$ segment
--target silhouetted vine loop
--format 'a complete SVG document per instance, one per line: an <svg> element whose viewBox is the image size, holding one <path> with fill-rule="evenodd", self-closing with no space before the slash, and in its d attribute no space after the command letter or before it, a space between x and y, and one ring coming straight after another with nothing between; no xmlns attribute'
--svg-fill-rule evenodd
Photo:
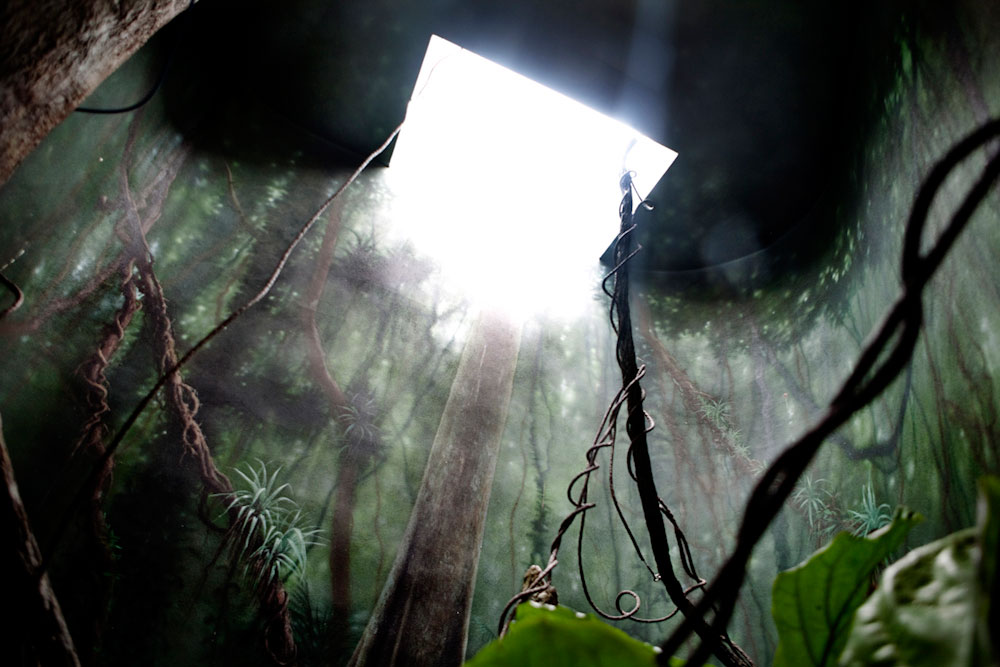
<svg viewBox="0 0 1000 667"><path fill-rule="evenodd" d="M876 398L909 364L923 321L922 293L960 234L1000 176L1000 158L995 150L989 157L982 172L929 250L921 255L920 247L932 204L951 172L978 149L1000 136L1000 119L994 119L974 131L954 146L931 170L919 189L905 229L901 264L902 292L875 335L867 344L854 369L818 423L798 440L787 447L761 476L746 505L744 516L732 553L695 609L695 616L688 616L662 645L664 656L675 654L701 621L714 611L711 626L716 632L726 627L733 611L752 551L789 496L801 475L825 440L852 415ZM686 664L697 667L707 660L712 648L702 640Z"/></svg>
<svg viewBox="0 0 1000 667"><path fill-rule="evenodd" d="M646 436L656 424L643 408L644 393L640 383L647 369L637 364L631 329L629 294L628 262L639 252L640 246L632 247L632 235L636 227L633 218L633 172L623 170L619 183L623 196L619 207L620 231L614 243L614 266L602 282L602 289L610 298L608 318L617 337L616 358L621 371L622 385L606 412L593 442L586 452L586 466L568 485L567 496L574 508L561 524L553 543L546 578L554 566L563 535L578 515L580 519L577 543L577 558L581 588L591 608L599 615L609 620L630 620L643 623L661 622L681 612L689 615L693 606L686 596L692 591L704 587L706 582L697 576L689 546L680 526L664 501L658 496L653 478ZM609 496L637 556L647 569L653 581L662 583L676 609L659 618L639 618L637 614L643 603L636 591L625 589L616 595L614 603L617 614L608 613L597 605L588 587L583 556L583 538L587 511L596 505L587 499L591 474L598 469L597 456L604 447L609 449L608 478ZM656 569L649 564L627 519L616 494L614 480L614 461L618 419L622 406L626 406L625 429L629 442L625 465L639 491ZM730 667L751 665L749 659L721 632L714 637L703 619L698 626L699 635L711 642L721 662ZM683 588L673 571L663 518L670 522L677 541L684 573L696 581L693 585ZM500 617L500 634L506 630L508 612L519 602L531 596L528 591L522 591L508 602ZM634 602L630 610L623 609L622 599L629 596ZM609 289L607 282L614 279L613 289Z"/></svg>
<svg viewBox="0 0 1000 667"><path fill-rule="evenodd" d="M0 310L0 318L2 318L20 307L24 300L24 295L22 291L16 284L0 273L0 283L13 295L13 302L2 310Z"/></svg>

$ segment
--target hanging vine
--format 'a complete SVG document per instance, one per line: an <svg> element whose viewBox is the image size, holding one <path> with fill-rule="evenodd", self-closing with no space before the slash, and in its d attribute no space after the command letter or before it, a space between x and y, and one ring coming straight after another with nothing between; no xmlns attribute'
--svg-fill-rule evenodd
<svg viewBox="0 0 1000 667"><path fill-rule="evenodd" d="M816 425L784 450L763 474L746 505L737 541L730 556L693 611L661 646L666 657L675 654L691 634L697 631L706 618L711 617L711 628L717 633L726 627L732 614L754 548L795 487L799 479L825 440L853 414L870 403L908 366L919 335L923 319L922 293L952 246L1000 175L1000 159L994 150L981 174L927 253L921 253L921 245L931 206L949 174L977 150L1000 136L1000 118L982 126L957 144L934 166L919 190L905 230L901 269L903 290L874 337L867 344L853 371ZM714 648L702 635L701 642L687 661L695 667L703 664Z"/></svg>
<svg viewBox="0 0 1000 667"><path fill-rule="evenodd" d="M644 394L640 383L646 368L637 364L632 332L629 298L629 262L640 249L633 246L634 224L631 174L627 172L620 178L623 196L619 210L621 227L614 244L614 267L604 280L604 291L611 299L608 317L617 336L616 357L621 372L622 386L607 411L594 442L586 453L587 467L570 482L567 493L574 508L561 524L552 545L547 567L530 570L522 592L512 598L501 613L500 634L506 631L508 613L519 602L547 592L551 586L551 572L557 564L562 537L576 518L580 517L577 546L577 556L581 586L588 602L599 615L610 620L630 620L647 623L663 622L680 612L690 619L693 613L693 604L686 596L707 584L697 573L686 537L666 503L657 495L646 436L653 427L653 421L643 408ZM675 607L673 611L659 618L638 617L642 602L638 594L631 590L623 590L614 598L617 615L603 610L595 603L588 588L582 551L586 512L597 505L587 499L591 476L599 467L596 456L605 448L609 449L608 484L610 499L639 559L645 566L653 580L661 582ZM645 522L652 550L652 565L645 555L622 509L615 491L614 475L615 453L619 413L626 407L625 424L629 444L626 455L626 467L639 492ZM727 666L746 666L752 664L746 654L728 638L724 631L713 630L703 621L696 622L698 635L710 644L719 660ZM682 571L693 583L682 586L673 567L664 519L671 524L676 542ZM632 600L632 608L625 611L621 601L626 597ZM607 282L614 278L613 290L608 289ZM573 496L579 483L579 492Z"/></svg>
<svg viewBox="0 0 1000 667"><path fill-rule="evenodd" d="M578 555L580 580L587 600L599 615L610 620L662 621L680 612L684 619L661 646L660 662L664 665L693 633L699 636L696 647L686 664L698 667L713 654L723 665L752 665L747 655L726 636L726 629L738 599L752 551L793 491L823 442L855 413L869 404L906 369L912 368L911 359L923 320L921 294L957 238L1000 175L1000 151L993 150L980 177L929 250L921 254L922 237L932 203L949 173L975 151L1000 136L1000 118L982 126L956 145L932 170L918 192L905 232L902 265L903 292L889 312L880 329L864 349L854 369L816 425L792 444L762 473L748 501L733 551L710 585L697 576L686 539L668 507L656 493L646 438L654 423L643 409L643 392L640 385L646 367L636 364L629 309L628 263L640 248L632 248L629 236L636 227L632 221L632 184L628 173L622 179L621 230L614 246L615 267L604 281L614 277L614 291L604 290L611 297L610 320L618 339L616 354L623 385L606 413L592 446L586 451L587 467L569 482L568 495L573 509L558 528L546 567L531 567L522 590L509 601L499 617L501 635L509 623L508 614L518 603L548 592L563 536L579 515ZM608 478L610 498L641 562L663 586L677 609L661 619L638 619L641 601L635 592L623 589L615 599L617 615L598 608L587 589L581 548L586 512L597 505L587 499L591 476L598 468L598 452L609 449ZM627 406L626 431L630 441L626 461L628 470L639 491L656 570L651 567L618 505L613 476L617 423L621 407ZM663 518L672 524L683 571L695 583L683 588L673 569ZM902 429L911 380L909 372L894 430L884 447L894 450ZM686 597L695 589L705 589L697 604ZM624 597L633 599L633 607L626 612L621 604ZM798 508L808 513L809 506L797 501ZM870 503L876 512L880 511L872 496Z"/></svg>
<svg viewBox="0 0 1000 667"><path fill-rule="evenodd" d="M93 606L92 641L87 644L98 645L104 629L106 615L111 598L110 572L114 569L114 557L105 516L104 497L110 487L114 465L114 457L104 458L104 439L108 430L105 419L111 409L108 403L109 387L106 371L111 360L122 344L126 331L140 307L137 291L137 279L134 259L123 263L120 273L121 281L119 287L123 300L109 323L105 325L96 349L77 371L85 384L84 399L88 413L79 437L73 446L67 465L78 455L84 455L88 461L104 459L104 463L90 490L89 505L89 532L86 539L87 565L93 578L97 580L93 585L95 589L87 601Z"/></svg>
<svg viewBox="0 0 1000 667"><path fill-rule="evenodd" d="M127 255L134 258L134 276L128 284L143 293L146 312L154 333L154 349L160 374L154 385L142 398L107 444L99 452L84 483L79 487L69 508L62 512L38 571L44 572L76 509L105 485L114 454L141 414L161 389L165 389L166 404L175 415L181 427L181 459L192 458L203 483L202 502L211 494L231 495L233 488L227 477L215 466L211 453L196 417L199 407L198 395L182 378L179 371L205 345L269 293L297 245L332 201L342 193L374 158L385 149L398 132L399 128L332 194L298 232L284 252L262 288L254 296L215 327L182 356L178 355L162 287L154 271L152 256L144 233L163 209L158 205L141 217L128 183L129 158L136 135L138 116L130 129L121 165L120 181L124 206L123 227ZM288 606L288 597L279 578L270 578L257 592L265 620L265 646L278 664L292 664L296 654ZM99 360L86 368L96 383L91 387L101 415L100 404L107 390L100 377L107 362ZM105 431L98 421L88 420L87 438L103 438ZM253 537L251 553L260 554L265 535ZM227 521L231 524L237 521L238 508L231 505L227 512ZM157 198L161 205L170 182L158 189L163 196ZM108 345L115 348L121 341L108 338ZM203 520L214 526L206 512L201 512ZM48 308L45 316L51 315L54 309Z"/></svg>

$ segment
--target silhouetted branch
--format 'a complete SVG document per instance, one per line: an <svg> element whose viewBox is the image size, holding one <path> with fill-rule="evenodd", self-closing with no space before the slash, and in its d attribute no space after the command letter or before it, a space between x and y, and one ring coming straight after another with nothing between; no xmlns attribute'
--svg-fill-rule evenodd
<svg viewBox="0 0 1000 667"><path fill-rule="evenodd" d="M57 599L42 565L41 553L28 521L28 517L20 497L0 422L0 474L3 478L4 492L0 494L0 537L5 545L0 556L9 597L6 597L8 608L14 612L2 626L0 633L4 654L13 661L20 659L21 663L54 666L79 667L80 663Z"/></svg>
<svg viewBox="0 0 1000 667"><path fill-rule="evenodd" d="M6 289L10 291L13 297L12 303L0 311L0 319L20 307L24 299L23 291L15 284L0 272L0 282Z"/></svg>
<svg viewBox="0 0 1000 667"><path fill-rule="evenodd" d="M909 364L923 321L922 292L981 202L986 197L1000 173L1000 158L993 156L931 249L925 254L920 253L921 240L931 205L950 172L976 150L1000 134L1000 118L986 124L958 143L935 165L919 190L906 227L902 257L902 292L878 331L866 346L853 371L818 423L782 453L763 474L747 503L743 520L733 552L695 609L662 645L664 657L673 655L714 609L711 627L718 633L725 629L733 611L752 551L794 488L798 480L825 440L854 414L878 396ZM714 647L703 640L686 664L697 667L703 664Z"/></svg>

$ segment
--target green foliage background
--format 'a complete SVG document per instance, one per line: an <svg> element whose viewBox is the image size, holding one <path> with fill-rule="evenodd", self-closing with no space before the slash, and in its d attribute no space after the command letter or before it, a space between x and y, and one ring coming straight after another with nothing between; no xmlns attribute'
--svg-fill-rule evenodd
<svg viewBox="0 0 1000 667"><path fill-rule="evenodd" d="M650 276L637 299L639 355L647 365L647 409L658 423L650 441L661 492L686 532L702 577L710 578L732 545L743 502L762 467L809 425L851 367L861 345L897 294L902 225L922 175L952 143L986 118L1000 115L1000 48L985 11L968 4L944 27L926 6L880 18L866 47L872 51L859 129L819 220L840 230L815 267L734 288L689 292ZM121 301L114 266L123 244L115 229L124 215L123 174L142 217L181 352L257 290L295 230L348 174L348 165L330 166L295 128L283 127L230 155L219 147L242 136L224 116L186 133L171 125L161 97L133 117L72 116L54 131L0 191L0 267L26 293L25 307L0 322L0 409L22 494L44 545L91 465L72 446L87 415L77 368L93 349ZM755 553L730 633L761 664L771 663L778 638L770 613L772 580L840 531L884 522L882 506L904 504L927 518L906 540L913 547L974 523L976 478L998 472L1000 348L1000 201L994 191L926 292L926 328L908 373L827 443L802 486ZM441 280L434 262L406 241L407 219L384 169L365 174L344 196L334 260L315 316L329 368L355 405L366 405L365 426L382 444L362 468L354 504L348 632L356 639L377 598L404 529L474 310L474 297ZM178 425L161 403L153 403L123 443L104 505L115 557L108 569L81 578L76 559L84 527L74 525L52 564L53 581L73 631L107 664L264 664L256 606L225 552L222 536L199 520L200 487L195 469L177 453ZM497 617L530 563L545 559L554 530L569 507L565 495L618 382L604 302L597 295L588 310L569 322L538 315L526 324L480 561L469 639L470 655L495 637ZM230 328L183 371L202 401L198 417L218 467L228 474L259 459L281 467L288 494L314 527L328 530L347 437L310 375L302 322L323 230L317 227L299 249L269 298ZM665 595L635 556L601 489L581 543L589 593L608 612L621 589L636 590L649 616L670 611ZM304 570L288 580L302 663L329 661L330 581L326 545L310 545ZM112 432L156 377L148 316L140 310L107 370ZM126 96L159 66L153 44L98 91L102 99ZM553 579L563 604L587 611L572 534ZM951 180L931 225L938 229L984 161L979 155ZM639 526L641 512L620 465L615 473L627 520ZM92 584L111 591L98 631L90 629ZM623 623L629 634L655 644L670 627ZM130 131L136 138L128 162L121 162Z"/></svg>

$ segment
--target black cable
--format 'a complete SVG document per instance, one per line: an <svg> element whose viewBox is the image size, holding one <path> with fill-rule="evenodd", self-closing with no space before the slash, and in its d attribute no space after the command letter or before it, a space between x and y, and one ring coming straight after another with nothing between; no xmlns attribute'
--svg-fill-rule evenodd
<svg viewBox="0 0 1000 667"><path fill-rule="evenodd" d="M143 106L152 99L161 87L166 78L169 69L177 50L178 38L176 34L175 35L165 62L155 83L147 92L144 96L134 103L124 107L112 108L77 107L74 111L80 113L99 114L106 115L126 113L137 109ZM196 0L190 0L188 7L182 13L182 15L188 13L193 7Z"/></svg>

